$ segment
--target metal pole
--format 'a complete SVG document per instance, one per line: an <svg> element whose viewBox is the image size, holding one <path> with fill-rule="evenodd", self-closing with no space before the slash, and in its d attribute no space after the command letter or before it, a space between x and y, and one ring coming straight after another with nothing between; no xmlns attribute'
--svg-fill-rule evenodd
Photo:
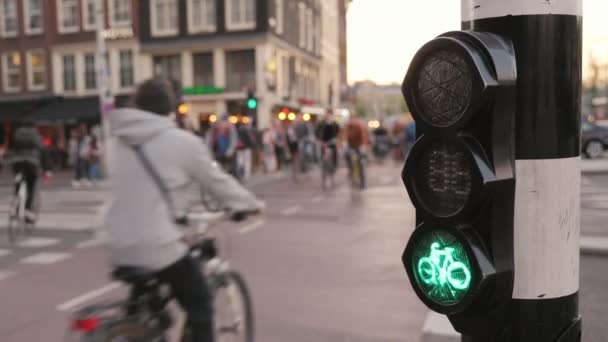
<svg viewBox="0 0 608 342"><path fill-rule="evenodd" d="M507 336L497 336L489 341L548 342L580 342L581 327L578 306L579 277L580 193L580 147L582 36L582 0L544 1L512 0L462 0L462 28L494 33L512 39L515 48L518 72L516 118L516 172L517 176L514 225L514 285ZM482 341L476 336L465 336L462 341Z"/></svg>
<svg viewBox="0 0 608 342"><path fill-rule="evenodd" d="M103 133L102 139L104 144L104 167L106 178L108 174L108 161L111 159L109 155L110 151L109 147L110 133L110 128L108 120L108 114L114 107L114 98L112 91L110 80L110 72L107 49L104 34L105 25L104 16L103 0L97 0L95 3L96 32L97 54L95 60L96 73L100 108L100 116L102 125Z"/></svg>

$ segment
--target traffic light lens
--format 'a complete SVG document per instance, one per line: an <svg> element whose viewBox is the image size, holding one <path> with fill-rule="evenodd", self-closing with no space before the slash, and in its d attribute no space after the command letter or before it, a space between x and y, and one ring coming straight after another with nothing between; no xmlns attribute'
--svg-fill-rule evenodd
<svg viewBox="0 0 608 342"><path fill-rule="evenodd" d="M459 54L451 51L439 50L431 54L424 62L417 77L416 87L415 91L417 104L420 110L419 115L424 116L431 124L444 127L453 124L459 120L466 110L471 99L473 84L472 72L466 60Z"/></svg>
<svg viewBox="0 0 608 342"><path fill-rule="evenodd" d="M439 304L446 305L458 303L467 293L470 289L473 275L468 256L462 244L450 232L443 230L433 230L421 236L413 252L412 266L416 284L425 296Z"/></svg>
<svg viewBox="0 0 608 342"><path fill-rule="evenodd" d="M255 109L257 106L257 100L252 98L250 98L249 100L248 98L247 105L249 109Z"/></svg>
<svg viewBox="0 0 608 342"><path fill-rule="evenodd" d="M459 212L465 205L471 192L473 179L472 170L473 163L470 153L459 143L449 143L442 141L437 141L428 145L427 149L421 152L418 173L414 180L418 197L433 214L444 217L452 216Z"/></svg>

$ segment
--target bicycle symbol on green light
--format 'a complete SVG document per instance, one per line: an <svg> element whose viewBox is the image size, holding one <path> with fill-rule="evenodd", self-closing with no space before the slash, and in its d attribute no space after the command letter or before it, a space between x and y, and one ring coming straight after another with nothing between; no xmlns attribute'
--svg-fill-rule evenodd
<svg viewBox="0 0 608 342"><path fill-rule="evenodd" d="M418 273L420 280L426 284L434 287L445 288L449 286L456 290L467 290L471 282L471 273L469 267L462 262L455 260L454 255L455 248L449 247L445 247L441 250L439 243L435 242L431 244L431 252L430 256L421 258L418 262Z"/></svg>

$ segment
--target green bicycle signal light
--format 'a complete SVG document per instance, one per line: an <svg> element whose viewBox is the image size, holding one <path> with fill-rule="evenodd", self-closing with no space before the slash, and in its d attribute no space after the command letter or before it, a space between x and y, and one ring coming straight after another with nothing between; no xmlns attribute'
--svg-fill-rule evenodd
<svg viewBox="0 0 608 342"><path fill-rule="evenodd" d="M440 304L451 304L456 303L462 299L470 289L472 277L472 272L468 256L463 246L456 238L446 231L439 230L437 231L431 231L419 239L419 242L414 251L411 266L415 276L417 286L421 289L425 296Z"/></svg>

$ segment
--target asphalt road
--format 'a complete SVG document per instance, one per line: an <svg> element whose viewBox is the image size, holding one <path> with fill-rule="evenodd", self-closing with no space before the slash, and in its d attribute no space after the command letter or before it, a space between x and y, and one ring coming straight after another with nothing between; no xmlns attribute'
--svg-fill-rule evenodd
<svg viewBox="0 0 608 342"><path fill-rule="evenodd" d="M220 246L235 268L244 273L253 293L258 342L367 341L417 341L427 310L414 296L399 260L403 247L412 230L414 213L398 177L399 169L389 165L370 169L370 188L358 198L353 199L347 187L341 184L332 192L322 192L317 178L313 176L297 184L281 179L254 186L255 192L269 203L265 215L240 224L224 223L218 227L221 232ZM124 287L114 284L107 277L108 269L105 252L95 241L92 233L55 230L40 232L20 246L9 249L0 237L0 342L63 341L70 311L94 301L124 296ZM608 300L608 257L582 256L581 261L580 309L584 319L584 342L608 342L608 328L605 323ZM604 229L608 213L602 206L608 203L608 174L583 176L582 197L582 234L608 235L608 229Z"/></svg>
<svg viewBox="0 0 608 342"><path fill-rule="evenodd" d="M228 255L234 267L244 273L253 293L258 342L362 341L417 341L427 309L415 298L400 262L400 256L413 226L414 213L399 179L399 169L392 166L370 168L370 188L358 198L353 198L347 187L341 184L332 192L322 192L317 178L313 176L295 185L284 179L254 187L255 192L267 202L268 210L264 215L239 224L225 223L220 225L222 251ZM107 276L106 256L102 247L89 244L94 235L72 232L52 232L61 243L44 246L21 246L0 257L0 342L62 341L71 310L94 301L107 298L119 298L124 295L124 288L111 283Z"/></svg>

